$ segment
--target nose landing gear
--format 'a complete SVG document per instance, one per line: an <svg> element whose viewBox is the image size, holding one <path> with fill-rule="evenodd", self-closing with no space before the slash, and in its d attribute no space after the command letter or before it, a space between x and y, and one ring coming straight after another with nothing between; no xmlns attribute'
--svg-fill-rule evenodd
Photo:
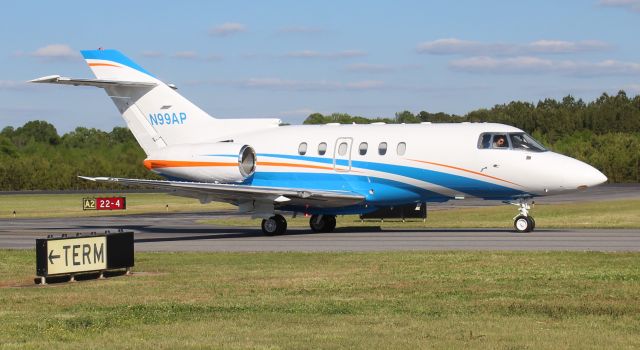
<svg viewBox="0 0 640 350"><path fill-rule="evenodd" d="M527 199L519 199L518 203L508 202L511 204L519 206L519 213L514 219L514 227L517 232L524 233L530 232L534 230L536 225L535 221L533 217L529 215L529 210L531 209L531 205L528 203Z"/></svg>

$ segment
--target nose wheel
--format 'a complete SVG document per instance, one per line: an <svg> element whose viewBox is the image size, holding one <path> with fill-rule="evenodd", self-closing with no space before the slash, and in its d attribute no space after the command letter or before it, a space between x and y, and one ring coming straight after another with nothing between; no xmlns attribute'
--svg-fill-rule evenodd
<svg viewBox="0 0 640 350"><path fill-rule="evenodd" d="M514 227L516 231L523 233L530 232L534 230L535 228L535 221L532 216L528 216L518 215L514 220Z"/></svg>
<svg viewBox="0 0 640 350"><path fill-rule="evenodd" d="M509 203L511 204L519 206L519 213L514 219L514 228L517 232L524 233L531 232L535 230L536 223L533 217L529 215L529 211L531 208L531 206L526 199L521 199L516 203Z"/></svg>
<svg viewBox="0 0 640 350"><path fill-rule="evenodd" d="M263 233L268 236L280 235L285 233L287 228L287 220L281 215L277 214L267 219L263 219L261 226Z"/></svg>
<svg viewBox="0 0 640 350"><path fill-rule="evenodd" d="M335 229L336 225L336 217L332 215L312 215L309 222L311 230L315 233L327 232L331 232Z"/></svg>

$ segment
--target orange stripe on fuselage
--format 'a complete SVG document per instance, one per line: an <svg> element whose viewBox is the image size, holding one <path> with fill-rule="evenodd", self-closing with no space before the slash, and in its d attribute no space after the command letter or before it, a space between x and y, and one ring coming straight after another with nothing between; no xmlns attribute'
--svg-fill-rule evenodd
<svg viewBox="0 0 640 350"><path fill-rule="evenodd" d="M143 164L148 169L178 167L208 167L231 166L238 166L238 162L225 163L227 162L206 162L184 161L154 160L145 160ZM274 166L287 167L302 168L326 170L334 170L334 168L332 167L313 165L291 163L275 162L257 162L257 166Z"/></svg>
<svg viewBox="0 0 640 350"><path fill-rule="evenodd" d="M184 161L179 161L157 160L145 160L143 164L146 168L150 170L156 168L182 167L208 167L231 166L238 166L237 162L226 163L224 162L206 162Z"/></svg>
<svg viewBox="0 0 640 350"><path fill-rule="evenodd" d="M493 179L511 184L522 187L522 185L506 180L496 177L484 174L483 173L470 170L454 166L438 163L420 160L408 159L417 162L434 165L448 168L466 172L485 177Z"/></svg>
<svg viewBox="0 0 640 350"><path fill-rule="evenodd" d="M87 64L91 67L96 66L107 66L120 68L120 66L112 64L106 63L91 63Z"/></svg>

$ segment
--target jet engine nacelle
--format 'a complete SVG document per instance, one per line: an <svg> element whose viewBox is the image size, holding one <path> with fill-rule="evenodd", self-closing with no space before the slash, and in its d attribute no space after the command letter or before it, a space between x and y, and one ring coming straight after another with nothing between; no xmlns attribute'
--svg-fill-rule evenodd
<svg viewBox="0 0 640 350"><path fill-rule="evenodd" d="M229 142L220 142L209 144L190 144L169 146L149 156L144 162L145 167L159 174L172 179L180 179L201 182L224 183L240 183L254 174L256 167L256 152L251 146Z"/></svg>

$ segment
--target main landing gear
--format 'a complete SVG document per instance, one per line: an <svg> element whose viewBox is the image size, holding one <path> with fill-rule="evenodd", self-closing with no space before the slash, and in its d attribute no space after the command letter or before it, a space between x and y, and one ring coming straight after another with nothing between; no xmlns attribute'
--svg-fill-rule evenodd
<svg viewBox="0 0 640 350"><path fill-rule="evenodd" d="M263 233L268 236L280 235L285 233L287 228L287 223L285 218L281 214L277 214L267 219L263 219L261 226Z"/></svg>
<svg viewBox="0 0 640 350"><path fill-rule="evenodd" d="M529 215L529 210L532 208L526 199L521 199L516 203L509 203L511 204L519 206L519 213L514 219L514 227L517 232L524 233L534 231L536 223L533 217Z"/></svg>
<svg viewBox="0 0 640 350"><path fill-rule="evenodd" d="M335 229L336 225L336 217L333 215L312 215L309 222L311 230L315 233L321 233L331 232Z"/></svg>
<svg viewBox="0 0 640 350"><path fill-rule="evenodd" d="M263 233L268 236L272 236L284 234L287 229L287 221L282 215L277 214L267 219L263 219L261 226ZM311 230L315 233L321 233L332 232L336 226L336 217L333 215L312 215L309 222Z"/></svg>

